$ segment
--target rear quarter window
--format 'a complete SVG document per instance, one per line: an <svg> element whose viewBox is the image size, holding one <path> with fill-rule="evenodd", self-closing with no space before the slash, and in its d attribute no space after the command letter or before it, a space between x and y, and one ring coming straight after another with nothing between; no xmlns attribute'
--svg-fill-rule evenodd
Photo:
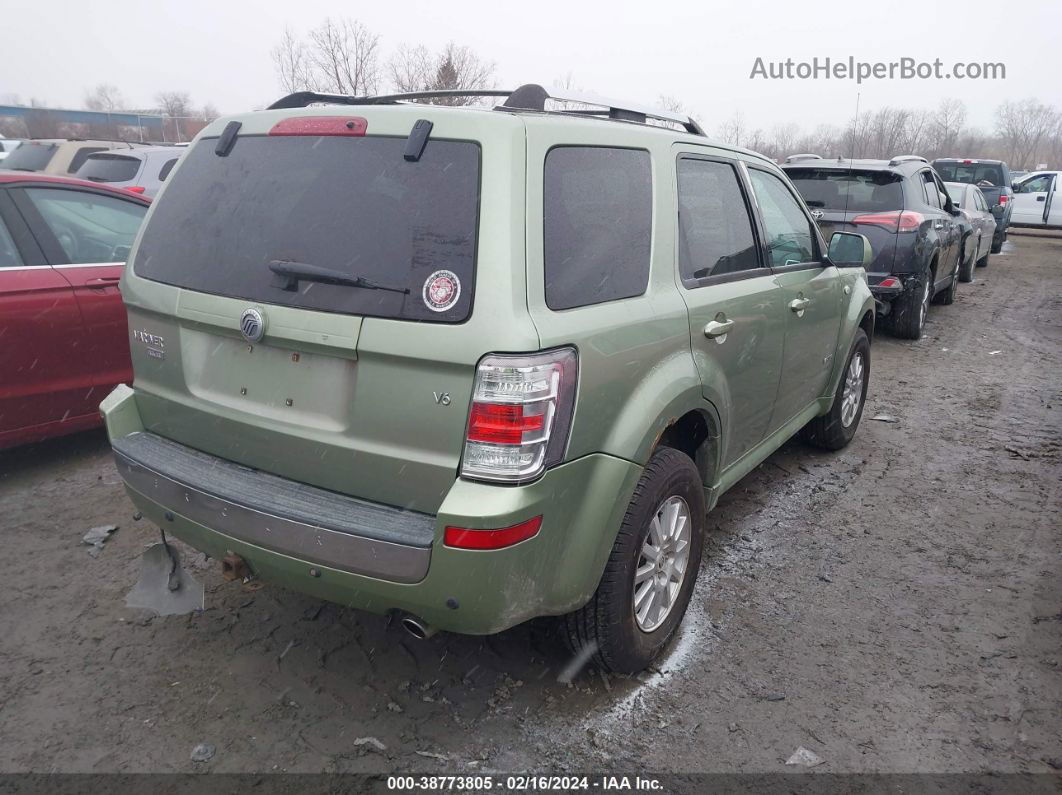
<svg viewBox="0 0 1062 795"><path fill-rule="evenodd" d="M648 284L652 220L652 185L650 156L647 150L600 147L560 146L548 151L544 168L544 205L543 209L545 300L551 310L562 310L643 295Z"/></svg>

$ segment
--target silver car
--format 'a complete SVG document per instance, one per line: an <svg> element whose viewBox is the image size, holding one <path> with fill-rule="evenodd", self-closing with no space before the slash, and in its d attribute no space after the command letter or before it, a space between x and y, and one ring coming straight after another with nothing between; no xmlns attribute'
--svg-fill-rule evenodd
<svg viewBox="0 0 1062 795"><path fill-rule="evenodd" d="M121 188L153 198L161 188L163 183L187 148L172 146L154 146L128 150L100 152L89 155L74 176L78 178L103 183L111 187Z"/></svg>
<svg viewBox="0 0 1062 795"><path fill-rule="evenodd" d="M968 228L963 239L963 247L959 270L959 281L964 282L973 281L974 267L987 267L991 251L993 238L996 228L996 220L982 191L974 184L946 182L945 186L954 205L960 210Z"/></svg>

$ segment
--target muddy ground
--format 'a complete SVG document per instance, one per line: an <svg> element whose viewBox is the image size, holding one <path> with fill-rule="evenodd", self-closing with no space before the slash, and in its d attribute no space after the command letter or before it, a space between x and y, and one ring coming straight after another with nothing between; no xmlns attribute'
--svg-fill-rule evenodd
<svg viewBox="0 0 1062 795"><path fill-rule="evenodd" d="M86 434L0 455L0 771L303 771L450 772L591 769L670 771L777 771L799 745L823 758L822 771L1055 771L1062 763L1062 524L1059 501L1062 442L1062 238L1012 234L1009 246L947 307L932 307L926 338L915 344L877 335L867 413L854 444L836 455L790 443L733 489L709 518L709 551L683 631L659 669L633 681L586 671L569 687L556 681L567 655L527 626L487 639L441 635L420 643L384 620L271 587L253 591L223 581L214 562L195 570L207 589L205 613L155 619L123 606L143 548L158 536L146 522L134 523L102 433ZM121 527L96 559L80 543L86 529L107 522ZM193 763L189 753L201 741L217 746L212 760ZM355 741L375 737L385 750Z"/></svg>

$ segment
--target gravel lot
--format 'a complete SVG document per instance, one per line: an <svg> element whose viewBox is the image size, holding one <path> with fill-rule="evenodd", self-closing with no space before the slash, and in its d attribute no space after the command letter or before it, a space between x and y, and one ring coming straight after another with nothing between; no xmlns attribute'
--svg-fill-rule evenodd
<svg viewBox="0 0 1062 795"><path fill-rule="evenodd" d="M0 600L0 770L6 772L315 771L436 772L586 770L617 766L648 771L778 771L799 745L822 757L824 771L1056 772L1062 764L1062 524L1059 502L1062 441L1062 237L1016 234L950 307L933 306L925 339L913 344L877 335L867 411L855 443L837 455L790 443L733 489L708 519L713 532L684 630L658 669L636 680L609 678L589 669L567 687L556 680L568 660L543 628L520 627L487 640L442 634L420 643L380 619L267 586L258 590L222 581L218 565L198 557L195 575L207 585L207 610L194 616L153 618L124 607L144 546L158 539L155 528L134 521L101 432L0 454ZM121 527L95 559L80 542L86 529L109 522ZM209 762L192 762L190 752L201 741L217 746Z"/></svg>

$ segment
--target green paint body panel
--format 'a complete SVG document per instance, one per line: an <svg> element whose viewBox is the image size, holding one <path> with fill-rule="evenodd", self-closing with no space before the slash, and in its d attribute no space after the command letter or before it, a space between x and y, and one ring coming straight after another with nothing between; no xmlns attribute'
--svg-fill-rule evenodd
<svg viewBox="0 0 1062 795"><path fill-rule="evenodd" d="M245 557L264 579L336 602L378 612L406 610L442 628L471 633L496 632L537 615L564 613L585 604L596 588L635 484L664 431L680 417L696 411L710 428L710 454L704 457L703 478L709 505L815 415L829 411L856 328L873 304L862 269L762 269L761 275L688 289L678 277L676 158L684 154L709 156L781 173L774 164L750 152L707 144L703 138L640 125L530 113L511 113L418 105L313 108L253 113L217 121L203 131L194 146L209 146L232 119L242 122L241 135L263 135L281 118L324 115L364 117L371 135L407 136L418 118L433 121L432 138L475 141L481 152L480 206L473 305L467 321L451 324L415 322L314 311L202 293L148 280L126 267L121 286L131 329L165 339L161 352L133 340L134 388L120 387L101 405L112 439L143 429L223 459L303 483L382 504L437 515L436 538L426 579L409 586L321 567L321 577L309 577L310 564L242 542L181 517L179 504L164 507L131 490L131 497L145 515L213 557L232 551ZM557 145L613 146L647 150L652 162L653 224L648 288L641 296L557 312L546 307L543 268L543 171L546 154ZM516 487L466 481L458 473L477 362L486 354L531 352L566 344L578 349L580 379L565 460L532 483ZM505 550L477 552L451 549L441 543L446 524L498 529L542 514L540 535ZM268 317L265 339L250 345L239 333L239 315L253 306ZM722 314L736 322L724 345L703 336L703 326ZM786 304L797 296L811 297L813 309L798 320ZM167 201L164 186L153 207Z"/></svg>

